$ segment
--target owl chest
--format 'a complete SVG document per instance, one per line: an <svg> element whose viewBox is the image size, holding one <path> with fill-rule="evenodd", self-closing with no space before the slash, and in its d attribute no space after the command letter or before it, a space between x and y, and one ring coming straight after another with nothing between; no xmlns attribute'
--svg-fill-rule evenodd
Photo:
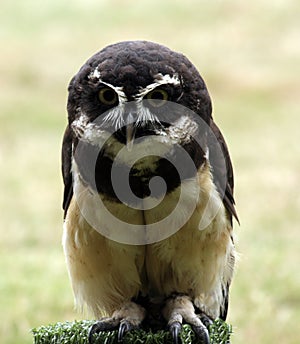
<svg viewBox="0 0 300 344"><path fill-rule="evenodd" d="M225 220L223 210L216 215L221 218L212 222L203 230L198 229L198 223L199 215L197 209L195 213L187 223L178 231L173 235L162 241L149 245L146 250L145 263L148 280L149 294L156 298L157 295L166 296L174 293L181 293L186 294L194 299L213 290L218 289L222 281L222 277L226 273L228 257L229 253L232 249L232 244L229 232L224 224Z"/></svg>

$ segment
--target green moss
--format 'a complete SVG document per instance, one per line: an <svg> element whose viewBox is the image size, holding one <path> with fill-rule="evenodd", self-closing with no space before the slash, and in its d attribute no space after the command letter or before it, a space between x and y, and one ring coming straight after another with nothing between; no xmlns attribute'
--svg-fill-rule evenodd
<svg viewBox="0 0 300 344"><path fill-rule="evenodd" d="M34 344L81 344L88 343L88 335L89 329L92 325L93 321L84 320L82 321L69 322L61 323L57 323L53 325L39 327L32 330L34 338ZM172 339L168 331L161 330L156 332L147 332L143 330L136 330L126 334L123 341L124 344L140 344L144 343L149 344L172 344ZM219 319L216 319L209 329L211 344L225 344L229 343L230 337L232 330L231 326ZM118 344L117 331L106 331L94 336L94 344ZM183 344L193 344L198 342L197 338L190 326L185 324L180 335Z"/></svg>

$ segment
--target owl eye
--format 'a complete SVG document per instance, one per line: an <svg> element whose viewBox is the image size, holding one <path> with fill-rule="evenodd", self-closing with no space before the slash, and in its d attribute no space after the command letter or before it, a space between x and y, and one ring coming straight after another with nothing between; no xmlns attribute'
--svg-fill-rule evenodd
<svg viewBox="0 0 300 344"><path fill-rule="evenodd" d="M165 103L168 99L168 94L165 90L157 88L149 92L146 96L146 98L149 104L154 107L160 107L165 104Z"/></svg>
<svg viewBox="0 0 300 344"><path fill-rule="evenodd" d="M113 105L117 104L118 100L118 98L116 92L112 89L108 87L105 87L99 90L98 96L101 103L107 105Z"/></svg>

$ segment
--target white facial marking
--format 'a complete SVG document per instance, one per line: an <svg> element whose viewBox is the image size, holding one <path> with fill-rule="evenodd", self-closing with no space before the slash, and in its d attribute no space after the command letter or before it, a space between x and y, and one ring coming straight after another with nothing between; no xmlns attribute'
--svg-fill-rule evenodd
<svg viewBox="0 0 300 344"><path fill-rule="evenodd" d="M81 138L85 133L86 127L89 121L88 117L81 111L81 108L77 108L77 113L80 113L79 117L75 120L72 122L71 127L75 134L77 138Z"/></svg>
<svg viewBox="0 0 300 344"><path fill-rule="evenodd" d="M98 82L114 90L118 96L119 100L119 104L102 115L100 121L96 120L91 122L86 114L82 112L81 108L77 108L78 118L72 124L72 128L76 136L84 141L93 145L102 146L106 141L106 155L114 156L122 144L112 136L110 132L106 130L106 125L115 130L117 130L128 124L128 114L125 110L125 104L128 100L122 86L113 85L101 80L101 74L97 66L88 76L89 79L97 79ZM146 140L135 145L137 150L148 150L146 146L155 144L162 155L171 149L173 144L179 143L187 139L187 133L194 134L194 122L186 116L177 120L167 131L159 126L160 120L148 107L145 107L142 101L144 96L149 92L161 85L170 84L176 86L181 84L177 73L172 76L168 74L164 75L160 73L156 75L153 83L144 88L140 88L139 93L135 96L136 106L136 116L133 121L137 127L142 125L146 122L153 122L158 138L155 143L151 140ZM126 161L130 160L128 156L121 156L121 160Z"/></svg>
<svg viewBox="0 0 300 344"><path fill-rule="evenodd" d="M132 150L129 152L126 150L122 150L122 153L116 158L121 160L124 163L129 163L135 159L136 154L142 151L146 154L153 150L153 146L155 146L158 155L163 156L172 150L174 144L180 144L188 142L192 136L196 136L197 132L197 124L187 116L183 116L176 121L167 129L157 127L155 136L148 137L143 140L136 140ZM124 147L124 144L120 142L108 131L104 128L107 122L115 128L120 128L126 124L126 122L122 115L123 115L123 105L119 105L111 110L102 118L100 123L94 122L90 122L87 116L83 113L81 113L80 117L72 123L72 128L78 138L95 146L101 147L105 144L106 155L114 159L122 147ZM142 124L143 121L156 121L159 123L158 119L147 109L144 106L139 113L137 123ZM101 123L104 124L102 128Z"/></svg>
<svg viewBox="0 0 300 344"><path fill-rule="evenodd" d="M135 97L136 100L142 100L145 95L157 87L163 85L170 84L176 86L180 85L180 82L178 74L175 74L171 77L169 74L163 75L160 73L158 74L157 74L155 80L154 78L154 83L153 83L149 85L144 88L140 88L140 90L138 94Z"/></svg>
<svg viewBox="0 0 300 344"><path fill-rule="evenodd" d="M98 69L98 67L96 67L88 76L89 79L100 79L101 77L101 75Z"/></svg>
<svg viewBox="0 0 300 344"><path fill-rule="evenodd" d="M106 112L104 116L102 117L101 122L103 125L108 124L113 127L114 127L115 130L117 130L121 128L125 125L126 125L126 122L124 118L124 103L120 103L120 104Z"/></svg>
<svg viewBox="0 0 300 344"><path fill-rule="evenodd" d="M161 136L165 136L166 137L165 141L169 141L173 144L179 144L186 143L190 141L191 137L195 137L197 136L198 126L196 122L191 118L188 116L180 116L172 125L165 129L157 129L157 134Z"/></svg>
<svg viewBox="0 0 300 344"><path fill-rule="evenodd" d="M177 73L175 73L172 77L168 74L163 75L163 74L160 73L156 75L155 82L159 83L160 84L172 84L176 86L181 84L180 83L179 77Z"/></svg>
<svg viewBox="0 0 300 344"><path fill-rule="evenodd" d="M160 122L157 116L150 111L149 108L145 107L143 103L141 102L137 102L136 107L137 105L137 110L138 116L136 120L136 122L137 126L141 125L144 122L160 123Z"/></svg>
<svg viewBox="0 0 300 344"><path fill-rule="evenodd" d="M128 100L123 90L123 87L115 86L106 82L104 82L101 78L101 74L97 66L88 76L89 79L91 80L96 79L100 83L105 85L114 90L118 96L119 100L119 104L126 102Z"/></svg>
<svg viewBox="0 0 300 344"><path fill-rule="evenodd" d="M95 123L91 122L89 122L89 117L82 112L78 119L72 122L71 126L77 138L79 138L84 141L93 145L95 145L102 146L105 141L109 138L111 134L105 130Z"/></svg>
<svg viewBox="0 0 300 344"><path fill-rule="evenodd" d="M127 98L127 97L123 90L123 87L115 86L106 82L105 82L100 79L99 78L100 83L105 85L114 90L118 96L119 100L119 104L122 104L129 100Z"/></svg>

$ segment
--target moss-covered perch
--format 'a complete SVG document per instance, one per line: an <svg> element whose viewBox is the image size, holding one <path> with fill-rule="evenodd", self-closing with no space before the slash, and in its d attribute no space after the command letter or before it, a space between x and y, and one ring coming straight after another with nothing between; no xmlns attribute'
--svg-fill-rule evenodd
<svg viewBox="0 0 300 344"><path fill-rule="evenodd" d="M39 327L32 330L34 337L34 344L88 344L88 332L94 321L83 321L68 322L62 323L57 323L53 325ZM132 332L127 333L123 341L124 344L172 344L172 339L168 331L146 332L143 330L137 330ZM211 344L228 344L232 330L231 326L219 319L216 319L209 329ZM110 332L103 332L96 336L94 342L96 344L117 344L117 331L112 331ZM183 325L183 329L180 335L183 344L195 344L199 342L189 325Z"/></svg>

